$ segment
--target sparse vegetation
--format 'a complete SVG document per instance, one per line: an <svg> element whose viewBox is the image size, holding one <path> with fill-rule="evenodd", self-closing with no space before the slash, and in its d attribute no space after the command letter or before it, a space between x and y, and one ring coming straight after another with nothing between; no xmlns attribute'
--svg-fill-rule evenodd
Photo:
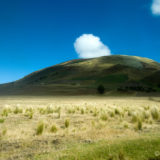
<svg viewBox="0 0 160 160"><path fill-rule="evenodd" d="M51 114L55 111L49 106L48 106L45 111L46 114Z"/></svg>
<svg viewBox="0 0 160 160"><path fill-rule="evenodd" d="M2 135L5 136L7 133L7 129L3 129L2 131Z"/></svg>
<svg viewBox="0 0 160 160"><path fill-rule="evenodd" d="M0 159L6 160L5 158L9 159L11 155L17 156L24 148L27 154L20 158L24 160L28 158L27 155L30 155L31 159L41 160L43 159L48 160L57 158L54 157L59 157L59 159L68 160L74 159L75 157L79 160L90 160L94 159L99 160L117 159L121 160L125 159L140 160L146 160L155 155L153 154L145 154L143 148L147 146L155 150L151 142L153 142L151 138L156 138L155 136L159 135L159 103L156 103L156 108L154 102L144 99L142 102L140 97L133 101L131 98L124 99L102 97L98 98L91 98L85 99L74 97L74 99L63 99L63 101L53 99L43 100L36 100L32 102L27 99L20 104L19 105L14 102L13 106L10 99L10 105L2 105L2 101L0 101L0 106L5 106L0 109L0 140L3 146L7 146L5 149L1 148L2 154L0 155ZM142 138L148 139L148 143L138 140ZM135 157L140 151L144 157ZM159 147L159 142L155 140L154 145ZM13 152L8 145L12 145L15 151ZM138 145L142 147L137 150ZM59 147L63 147L63 152ZM131 145L135 142L135 145ZM32 151L30 148L32 145ZM130 152L133 146L132 152ZM132 154L133 150L135 154Z"/></svg>
<svg viewBox="0 0 160 160"><path fill-rule="evenodd" d="M68 128L70 124L70 122L67 118L64 123L65 124L65 128Z"/></svg>
<svg viewBox="0 0 160 160"><path fill-rule="evenodd" d="M133 123L138 121L138 115L135 111L132 115L132 121Z"/></svg>
<svg viewBox="0 0 160 160"><path fill-rule="evenodd" d="M56 125L52 125L50 130L52 133L56 133L57 131L58 130Z"/></svg>
<svg viewBox="0 0 160 160"><path fill-rule="evenodd" d="M106 121L108 120L108 117L106 113L102 113L102 115L100 117L101 120Z"/></svg>
<svg viewBox="0 0 160 160"><path fill-rule="evenodd" d="M157 108L155 107L151 109L151 113L152 117L154 120L158 120L159 118L159 112Z"/></svg>
<svg viewBox="0 0 160 160"><path fill-rule="evenodd" d="M142 130L142 121L139 119L137 123L137 128L138 130Z"/></svg>
<svg viewBox="0 0 160 160"><path fill-rule="evenodd" d="M24 111L20 108L16 107L13 112L15 114L22 113Z"/></svg>
<svg viewBox="0 0 160 160"><path fill-rule="evenodd" d="M121 114L118 108L115 109L115 114L120 115Z"/></svg>
<svg viewBox="0 0 160 160"><path fill-rule="evenodd" d="M0 119L0 123L4 123L5 119Z"/></svg>
<svg viewBox="0 0 160 160"><path fill-rule="evenodd" d="M42 122L40 122L37 127L36 131L36 135L41 135L43 133L44 127L44 123Z"/></svg>
<svg viewBox="0 0 160 160"><path fill-rule="evenodd" d="M84 109L82 107L81 112L81 114L84 114Z"/></svg>
<svg viewBox="0 0 160 160"><path fill-rule="evenodd" d="M7 117L9 112L8 109L5 108L4 110L3 108L2 115L3 116Z"/></svg>

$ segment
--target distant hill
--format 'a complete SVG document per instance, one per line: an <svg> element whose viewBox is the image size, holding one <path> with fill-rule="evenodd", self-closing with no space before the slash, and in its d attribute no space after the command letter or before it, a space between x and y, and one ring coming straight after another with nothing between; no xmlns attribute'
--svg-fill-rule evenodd
<svg viewBox="0 0 160 160"><path fill-rule="evenodd" d="M160 63L154 61L150 59L135 56L117 55L113 55L111 56L106 56L97 58L87 59L79 59L73 60L56 65L34 72L21 79L11 83L5 84L0 85L0 95L54 95L58 94L63 95L92 94L97 94L97 88L100 84L104 86L106 90L106 94L119 93L158 93L160 90Z"/></svg>

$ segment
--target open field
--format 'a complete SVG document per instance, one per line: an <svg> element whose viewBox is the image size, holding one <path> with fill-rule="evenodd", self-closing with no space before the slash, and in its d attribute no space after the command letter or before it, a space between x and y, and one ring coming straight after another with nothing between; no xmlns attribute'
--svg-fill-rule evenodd
<svg viewBox="0 0 160 160"><path fill-rule="evenodd" d="M0 97L0 160L80 160L122 160L126 159L131 160L160 160L160 98L136 97L123 97L117 98L111 97L89 96L55 97L15 97Z"/></svg>

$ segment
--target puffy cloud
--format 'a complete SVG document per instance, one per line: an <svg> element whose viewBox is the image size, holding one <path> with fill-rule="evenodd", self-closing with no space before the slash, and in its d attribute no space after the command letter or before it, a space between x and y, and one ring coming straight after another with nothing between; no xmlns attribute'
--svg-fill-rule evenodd
<svg viewBox="0 0 160 160"><path fill-rule="evenodd" d="M104 45L101 41L99 37L95 36L92 34L84 34L82 35L76 39L75 44L74 42L74 47L77 53L80 58L92 58L97 57L110 55L111 53L110 48L109 50L108 46Z"/></svg>
<svg viewBox="0 0 160 160"><path fill-rule="evenodd" d="M155 15L159 15L160 17L160 0L153 0L153 2L151 8L153 14Z"/></svg>

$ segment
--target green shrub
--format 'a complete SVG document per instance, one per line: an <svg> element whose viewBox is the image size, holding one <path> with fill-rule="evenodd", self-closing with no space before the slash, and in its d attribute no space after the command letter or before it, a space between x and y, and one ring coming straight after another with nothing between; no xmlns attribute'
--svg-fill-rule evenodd
<svg viewBox="0 0 160 160"><path fill-rule="evenodd" d="M36 131L36 135L41 135L43 133L44 127L44 123L42 122L40 122L37 127Z"/></svg>

